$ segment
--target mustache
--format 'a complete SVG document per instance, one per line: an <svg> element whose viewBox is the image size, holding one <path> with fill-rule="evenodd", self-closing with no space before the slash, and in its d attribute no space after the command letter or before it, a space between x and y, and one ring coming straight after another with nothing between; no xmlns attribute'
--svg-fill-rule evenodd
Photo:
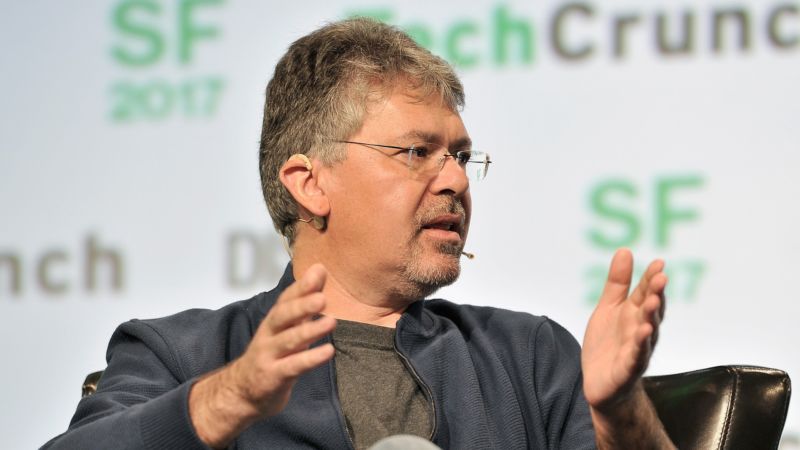
<svg viewBox="0 0 800 450"><path fill-rule="evenodd" d="M418 229L422 229L424 225L430 223L440 216L447 214L457 214L460 218L459 228L463 233L466 217L466 211L461 201L451 197L445 197L443 200L432 206L425 208L417 214L416 223Z"/></svg>

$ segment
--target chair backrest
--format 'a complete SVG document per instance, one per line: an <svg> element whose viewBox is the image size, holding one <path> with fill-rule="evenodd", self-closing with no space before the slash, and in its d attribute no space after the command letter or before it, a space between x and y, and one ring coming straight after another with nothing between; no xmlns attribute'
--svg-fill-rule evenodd
<svg viewBox="0 0 800 450"><path fill-rule="evenodd" d="M788 408L791 391L790 379L785 372L774 369L746 366L720 366L696 371L659 376L644 377L643 384L668 434L680 450L775 450L779 444ZM82 387L82 397L93 395L104 371L97 371L88 375Z"/></svg>
<svg viewBox="0 0 800 450"><path fill-rule="evenodd" d="M95 393L97 388L97 385L104 371L96 371L87 375L82 385L82 392L81 397L87 397Z"/></svg>
<svg viewBox="0 0 800 450"><path fill-rule="evenodd" d="M696 371L660 376L644 377L644 386L668 434L678 448L682 450L739 450L776 449L779 445L791 395L791 384L788 375L783 371L761 367L741 366L720 366Z"/></svg>

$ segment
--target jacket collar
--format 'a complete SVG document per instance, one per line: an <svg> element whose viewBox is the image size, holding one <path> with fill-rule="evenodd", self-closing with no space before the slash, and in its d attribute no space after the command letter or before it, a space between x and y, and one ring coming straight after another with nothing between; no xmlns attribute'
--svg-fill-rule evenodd
<svg viewBox="0 0 800 450"><path fill-rule="evenodd" d="M427 300L418 300L410 305L406 309L397 323L397 330L421 335L424 337L433 337L437 332L440 325L438 318L427 310L426 306ZM264 315L272 307L281 293L293 283L295 282L293 271L293 264L289 261L276 287L267 293L262 308Z"/></svg>

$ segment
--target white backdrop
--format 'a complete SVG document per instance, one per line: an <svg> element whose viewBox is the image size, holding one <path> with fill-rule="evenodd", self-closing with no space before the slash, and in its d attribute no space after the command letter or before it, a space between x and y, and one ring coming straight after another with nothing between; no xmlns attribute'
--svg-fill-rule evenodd
<svg viewBox="0 0 800 450"><path fill-rule="evenodd" d="M800 247L798 120L800 110L800 1L768 0L670 2L665 0L544 2L309 1L295 7L254 0L129 0L64 2L31 0L6 5L0 24L3 96L0 110L0 351L3 357L0 433L6 448L34 448L65 429L77 403L81 381L86 373L103 368L106 343L116 325L128 319L160 316L191 307L215 308L272 287L287 260L260 198L256 155L264 90L275 63L290 42L327 21L357 13L375 15L408 30L437 53L457 64L468 94L464 118L477 148L491 153L495 162L486 181L472 187L475 209L468 247L478 258L465 262L461 281L438 294L460 302L492 305L551 316L580 338L613 248L631 246L640 265L655 256L666 258L671 280L667 317L649 374L660 374L734 363L765 365L800 374L797 279ZM784 448L800 447L800 410L795 401L786 425Z"/></svg>

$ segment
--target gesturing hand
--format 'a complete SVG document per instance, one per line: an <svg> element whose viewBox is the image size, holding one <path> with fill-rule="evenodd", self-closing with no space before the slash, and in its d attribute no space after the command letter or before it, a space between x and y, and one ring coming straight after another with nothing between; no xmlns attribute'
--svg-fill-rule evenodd
<svg viewBox="0 0 800 450"><path fill-rule="evenodd" d="M189 401L191 418L199 437L212 447L223 447L227 445L255 420L277 414L287 405L292 387L300 375L330 360L334 355L334 347L329 343L309 349L310 345L335 329L335 319L324 316L316 320L311 320L325 308L325 299L322 291L327 273L322 265L318 264L310 267L300 280L286 289L258 327L245 353L229 365L198 382L191 391Z"/></svg>
<svg viewBox="0 0 800 450"><path fill-rule="evenodd" d="M651 263L635 289L628 295L631 284L633 262L631 252L625 249L617 251L612 260L606 284L598 304L589 321L585 334L582 352L582 365L584 376L584 394L591 407L605 409L627 398L647 367L658 337L658 329L664 313L664 293L668 277L663 273L664 261L656 260Z"/></svg>
<svg viewBox="0 0 800 450"><path fill-rule="evenodd" d="M243 398L249 401L264 416L274 415L281 411L288 402L290 391L298 376L333 358L334 348L330 343L310 349L310 345L332 331L335 326L335 319L324 316L316 320L311 320L313 316L321 312L325 305L325 299L321 291L327 274L320 264L310 268L299 282L295 283L285 290L269 313L259 326L245 354L233 363L231 369Z"/></svg>

